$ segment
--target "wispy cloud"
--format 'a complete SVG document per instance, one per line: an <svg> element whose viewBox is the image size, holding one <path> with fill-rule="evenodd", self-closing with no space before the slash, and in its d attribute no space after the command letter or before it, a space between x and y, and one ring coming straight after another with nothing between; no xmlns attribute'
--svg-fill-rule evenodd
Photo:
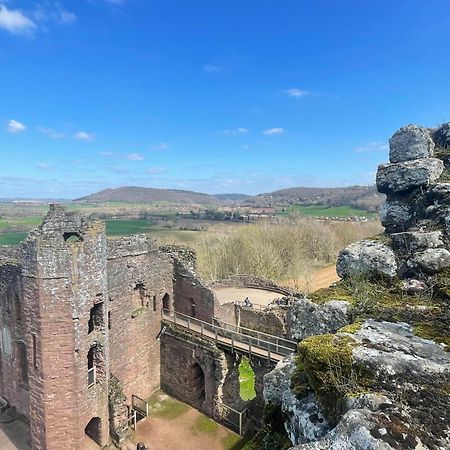
<svg viewBox="0 0 450 450"><path fill-rule="evenodd" d="M115 154L113 152L107 151L103 151L99 153L100 156L105 157L111 157Z"/></svg>
<svg viewBox="0 0 450 450"><path fill-rule="evenodd" d="M151 167L147 169L147 172L150 174L154 174L152 175L163 173L167 171L167 169L163 167Z"/></svg>
<svg viewBox="0 0 450 450"><path fill-rule="evenodd" d="M228 135L234 135L245 134L249 132L250 131L249 129L240 127L241 128L231 129L226 129L222 130L222 133Z"/></svg>
<svg viewBox="0 0 450 450"><path fill-rule="evenodd" d="M220 67L214 64L207 64L203 66L203 70L208 73L216 73L220 71L221 69Z"/></svg>
<svg viewBox="0 0 450 450"><path fill-rule="evenodd" d="M46 135L52 139L60 139L64 138L64 133L55 131L54 129L50 128L43 127L39 126L38 128L37 126L38 131Z"/></svg>
<svg viewBox="0 0 450 450"><path fill-rule="evenodd" d="M52 167L51 164L50 164L46 162L41 162L36 164L36 167L42 170L47 170L51 168Z"/></svg>
<svg viewBox="0 0 450 450"><path fill-rule="evenodd" d="M284 90L284 93L290 97L299 98L305 97L306 96L311 95L311 92L304 90L303 90L296 88L292 88L290 89Z"/></svg>
<svg viewBox="0 0 450 450"><path fill-rule="evenodd" d="M37 23L44 27L46 23L52 22L60 24L65 25L73 23L77 20L77 16L73 13L67 10L58 2L45 2L37 5L32 13L32 16L36 23Z"/></svg>
<svg viewBox="0 0 450 450"><path fill-rule="evenodd" d="M285 129L281 128L277 127L279 128L273 128L267 129L262 132L263 134L269 136L274 135L278 135L283 134L287 131Z"/></svg>
<svg viewBox="0 0 450 450"><path fill-rule="evenodd" d="M27 128L24 124L18 121L14 120L10 119L7 126L8 131L13 134L18 134L24 132Z"/></svg>
<svg viewBox="0 0 450 450"><path fill-rule="evenodd" d="M167 143L163 142L160 143L155 145L154 145L150 147L150 150L155 152L160 151L168 150L170 147Z"/></svg>
<svg viewBox="0 0 450 450"><path fill-rule="evenodd" d="M37 28L36 24L31 18L24 14L21 10L17 9L8 9L6 5L0 4L0 28L4 29L12 34L19 35L26 35L31 36Z"/></svg>
<svg viewBox="0 0 450 450"><path fill-rule="evenodd" d="M362 146L357 147L353 149L354 152L361 153L370 152L383 151L388 150L389 146L384 142L378 141L374 141Z"/></svg>
<svg viewBox="0 0 450 450"><path fill-rule="evenodd" d="M94 134L83 131L80 131L76 133L75 132L74 139L81 141L89 142L94 140L95 139L95 135Z"/></svg>
<svg viewBox="0 0 450 450"><path fill-rule="evenodd" d="M133 153L126 155L126 159L132 161L141 161L145 159L143 155L138 153Z"/></svg>
<svg viewBox="0 0 450 450"><path fill-rule="evenodd" d="M103 0L107 3L109 3L115 5L120 5L118 6L125 4L126 2L126 0Z"/></svg>

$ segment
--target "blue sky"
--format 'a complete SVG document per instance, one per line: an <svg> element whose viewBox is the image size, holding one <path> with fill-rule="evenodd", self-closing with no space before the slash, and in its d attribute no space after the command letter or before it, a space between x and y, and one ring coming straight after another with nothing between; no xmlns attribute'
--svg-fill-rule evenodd
<svg viewBox="0 0 450 450"><path fill-rule="evenodd" d="M105 188L129 185L193 190L211 193L236 192L252 194L293 186L338 186L373 183L377 164L387 160L387 140L398 127L412 122L432 127L450 119L450 0L225 0L103 0L51 1L0 0L0 197L21 196L72 198Z"/></svg>

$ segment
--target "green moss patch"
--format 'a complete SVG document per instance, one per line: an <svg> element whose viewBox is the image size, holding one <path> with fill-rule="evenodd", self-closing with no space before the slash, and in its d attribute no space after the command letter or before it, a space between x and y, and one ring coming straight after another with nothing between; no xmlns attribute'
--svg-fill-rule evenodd
<svg viewBox="0 0 450 450"><path fill-rule="evenodd" d="M172 420L187 412L189 410L189 406L177 400L167 397L158 402L154 403L151 409L151 415L157 417L163 418L168 420Z"/></svg>
<svg viewBox="0 0 450 450"><path fill-rule="evenodd" d="M249 358L243 357L239 366L240 397L245 401L253 400L256 396L255 385L255 375L248 359Z"/></svg>
<svg viewBox="0 0 450 450"><path fill-rule="evenodd" d="M349 336L327 334L307 338L298 345L298 354L296 358L296 367L292 379L292 387L297 396L302 397L313 391L327 415L333 420L337 421L341 415L344 397L348 395L355 395L368 392L373 382L371 375L362 367L358 367L353 360L352 352L357 342Z"/></svg>
<svg viewBox="0 0 450 450"><path fill-rule="evenodd" d="M201 415L195 421L192 427L192 430L194 434L208 434L213 435L217 433L218 428L218 424L212 420L205 416Z"/></svg>

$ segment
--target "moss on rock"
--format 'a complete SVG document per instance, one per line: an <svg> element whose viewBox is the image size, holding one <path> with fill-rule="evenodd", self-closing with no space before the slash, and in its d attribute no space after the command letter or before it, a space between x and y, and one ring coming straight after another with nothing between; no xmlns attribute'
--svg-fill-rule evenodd
<svg viewBox="0 0 450 450"><path fill-rule="evenodd" d="M324 410L332 421L337 421L342 413L344 398L348 395L360 394L368 391L372 381L370 374L362 367L358 367L353 359L352 352L357 342L349 336L341 335L326 334L307 338L298 345L298 354L296 360L296 368L292 377L292 387L296 395L300 398L313 391Z"/></svg>

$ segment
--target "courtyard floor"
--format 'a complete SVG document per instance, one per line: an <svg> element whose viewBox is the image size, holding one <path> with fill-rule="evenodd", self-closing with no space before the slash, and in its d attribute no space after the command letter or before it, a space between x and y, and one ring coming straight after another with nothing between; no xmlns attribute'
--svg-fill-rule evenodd
<svg viewBox="0 0 450 450"><path fill-rule="evenodd" d="M151 397L149 403L150 407L149 418L139 422L131 440L127 445L130 450L135 450L137 442L142 442L151 450L240 450L245 442L240 436L213 421L188 405L172 398L159 391Z"/></svg>

